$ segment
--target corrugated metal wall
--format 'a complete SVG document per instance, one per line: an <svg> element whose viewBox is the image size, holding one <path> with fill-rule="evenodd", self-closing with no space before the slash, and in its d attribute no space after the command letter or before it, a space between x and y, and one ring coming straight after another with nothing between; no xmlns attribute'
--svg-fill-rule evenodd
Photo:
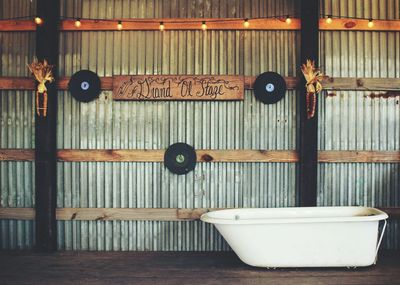
<svg viewBox="0 0 400 285"><path fill-rule="evenodd" d="M0 114L1 118L0 135L0 148L34 148L34 99L33 92L27 91L0 91ZM0 207L33 207L34 201L34 162L0 162ZM0 76L28 76L26 65L33 57L35 48L35 34L28 32L18 32L14 33L0 32ZM0 249L20 249L32 247L34 226L32 221L22 221L0 220ZM23 17L35 14L36 3L25 0L0 0L0 19L16 17Z"/></svg>
<svg viewBox="0 0 400 285"><path fill-rule="evenodd" d="M111 100L111 92L103 92L98 101L87 104L79 104L66 92L60 94L58 129L58 148L102 148L159 149L179 141L186 142L200 149L294 149L296 137L295 99L294 92L289 92L285 100L273 106L265 106L255 101L251 91L246 91L245 102L116 102ZM195 171L183 177L170 174L161 163L59 163L59 177L58 207L161 207L165 208L290 206L295 204L295 164L228 163L198 164ZM267 70L275 70L291 77L296 74L297 32L183 31L148 32L124 31L119 32L102 32L62 33L61 40L60 74L70 75L81 69L87 68L106 76L125 74L237 74L256 75ZM200 222L119 222L59 222L59 247L63 249L116 250L220 250L228 247L213 228ZM88 1L73 2L64 0L62 12L65 16L101 18L126 17L254 17L292 13L292 1Z"/></svg>
<svg viewBox="0 0 400 285"><path fill-rule="evenodd" d="M383 94L384 92L364 90L366 91L341 91L325 92L324 96L320 96L319 137L319 148L324 150L400 150L400 118L399 97L385 98L371 98L370 94ZM400 78L400 32L385 32L325 31L320 33L320 65L327 75L335 77L361 77ZM370 164L344 163L334 164L319 164L319 182L318 205L341 205L400 206L400 171L399 164ZM321 13L326 15L380 19L400 19L400 0L351 0L347 1L331 0L325 0L321 6ZM399 226L399 221L390 221L388 227L384 245L389 248L399 248L400 243Z"/></svg>
<svg viewBox="0 0 400 285"><path fill-rule="evenodd" d="M66 92L59 92L58 148L103 148L158 149L178 141L188 142L198 148L233 149L294 149L296 145L296 116L295 92L289 91L284 100L275 105L265 106L255 101L250 90L246 91L245 102L112 102L111 92L103 92L97 101L86 104L78 103ZM90 69L102 76L125 74L233 74L256 75L264 71L273 70L288 76L295 76L298 65L299 32L281 31L164 31L123 31L119 32L61 32L59 72L61 76L68 76L81 69ZM184 177L172 175L159 163L58 163L58 207L183 207L260 207L291 206L295 205L295 165L280 163L230 163L198 164L196 170ZM227 245L213 228L200 222L156 222L104 221L82 222L58 222L59 249L117 250L227 250ZM397 99L373 99L365 97L372 92L334 92L320 96L320 149L360 149L399 150L399 109ZM300 2L295 0L215 1L197 1L61 0L62 17L118 18L187 17L255 17L296 14ZM367 32L321 32L321 67L330 76L399 77L399 33ZM399 206L399 166L395 164L321 164L319 168L319 205L353 205ZM2 91L0 95L1 125L0 148L34 148L34 105L32 92ZM33 207L34 168L31 162L0 162L0 207ZM34 54L34 33L0 33L1 76L24 76L28 73L25 67ZM342 1L321 0L321 13L348 16L399 19L399 0ZM0 221L0 249L29 248L33 243L33 222ZM34 15L35 1L21 0L2 0L0 18ZM390 222L385 247L399 248L397 223Z"/></svg>

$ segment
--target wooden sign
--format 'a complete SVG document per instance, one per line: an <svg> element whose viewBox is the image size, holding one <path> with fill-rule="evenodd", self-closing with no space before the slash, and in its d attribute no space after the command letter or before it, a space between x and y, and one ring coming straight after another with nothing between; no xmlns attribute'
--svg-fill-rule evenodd
<svg viewBox="0 0 400 285"><path fill-rule="evenodd" d="M225 76L203 75L199 76L195 75L136 75L132 76L118 76L114 77L113 90L113 100L140 100L144 101L149 100L208 100L212 101L223 100L244 100L244 81L242 76Z"/></svg>

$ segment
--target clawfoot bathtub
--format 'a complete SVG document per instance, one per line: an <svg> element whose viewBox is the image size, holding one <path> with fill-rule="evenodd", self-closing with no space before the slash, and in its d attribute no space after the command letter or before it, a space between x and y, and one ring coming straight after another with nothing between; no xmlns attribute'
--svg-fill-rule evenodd
<svg viewBox="0 0 400 285"><path fill-rule="evenodd" d="M201 216L202 221L214 224L218 230L242 261L252 266L265 267L353 267L368 266L375 263L378 249L386 226L387 214L375 208L361 207L307 207L297 208L251 208L222 210L209 212ZM384 220L384 226L378 239L379 221Z"/></svg>

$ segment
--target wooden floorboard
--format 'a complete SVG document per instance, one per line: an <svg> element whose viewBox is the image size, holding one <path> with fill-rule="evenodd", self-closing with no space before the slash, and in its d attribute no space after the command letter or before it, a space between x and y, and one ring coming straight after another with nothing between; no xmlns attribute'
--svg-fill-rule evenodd
<svg viewBox="0 0 400 285"><path fill-rule="evenodd" d="M309 284L328 285L363 284L388 284L393 285L400 284L400 252L386 252L382 254L376 266L365 268L349 269L345 268L281 269L272 269L254 268L243 264L232 252L213 252L207 253L177 252L60 252L53 254L41 254L29 252L4 252L0 253L0 284L4 285L35 284L45 285L50 284L62 285L77 284L146 284L201 284L205 285L214 284L250 284L254 285L263 284Z"/></svg>

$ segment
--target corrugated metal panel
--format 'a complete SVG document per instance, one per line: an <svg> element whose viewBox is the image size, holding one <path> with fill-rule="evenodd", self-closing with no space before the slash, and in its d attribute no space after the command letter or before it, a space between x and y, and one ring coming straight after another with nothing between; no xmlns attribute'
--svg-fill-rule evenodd
<svg viewBox="0 0 400 285"><path fill-rule="evenodd" d="M399 98L370 98L371 93L385 93L383 92L366 90L357 92L353 91L335 91L327 93L320 97L319 138L319 148L325 150L400 150L400 119ZM321 32L320 51L320 63L323 71L329 76L346 77L400 77L400 56L399 52L400 32L339 32L327 31ZM319 194L318 201L319 205L357 205L380 206L400 206L399 185L399 164L321 164L319 170ZM400 0L372 1L354 0L344 1L324 0L321 5L322 13L327 15L371 18L378 19L400 19ZM384 246L388 248L399 248L399 222L390 222Z"/></svg>
<svg viewBox="0 0 400 285"><path fill-rule="evenodd" d="M149 149L166 148L169 144L179 141L190 143L197 148L230 149L295 149L295 93L290 90L284 100L275 105L265 106L255 101L251 91L246 91L245 102L113 102L111 92L103 92L97 101L80 105L66 92L60 92L58 128L58 148L112 148ZM194 172L183 177L172 175L159 163L59 163L58 168L58 206L63 207L162 207L166 208L219 207L257 207L292 206L295 202L295 164L226 163L199 164ZM257 75L263 71L272 70L291 76L296 75L297 43L297 32L239 31L182 31L148 32L123 31L119 32L98 32L62 33L61 41L60 75L70 75L84 67L106 76L122 74L236 74ZM213 228L200 222L59 222L59 247L63 249L116 250L227 250L227 245ZM293 1L78 1L62 1L62 14L71 17L201 17L252 17L293 14Z"/></svg>
<svg viewBox="0 0 400 285"><path fill-rule="evenodd" d="M23 91L0 91L0 111L1 115L0 140L0 148L34 148L34 97L33 92ZM34 164L30 162L0 162L0 207L34 207ZM28 76L28 71L25 65L32 60L35 46L35 37L34 33L23 32L11 33L0 32L0 76ZM33 247L33 233L34 229L32 221L12 221L0 220L0 249L23 249ZM0 19L33 15L36 4L25 0L1 0L0 5Z"/></svg>

